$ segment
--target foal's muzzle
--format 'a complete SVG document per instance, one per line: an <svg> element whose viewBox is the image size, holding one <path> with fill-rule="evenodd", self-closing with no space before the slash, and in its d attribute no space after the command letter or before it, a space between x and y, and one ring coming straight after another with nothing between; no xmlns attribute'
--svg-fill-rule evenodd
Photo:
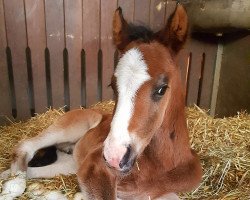
<svg viewBox="0 0 250 200"><path fill-rule="evenodd" d="M130 171L135 161L135 156L133 156L133 154L131 146L130 146L126 148L128 149L127 150L125 154L119 164L119 166L122 170L122 172L126 172Z"/></svg>
<svg viewBox="0 0 250 200"><path fill-rule="evenodd" d="M104 154L104 158L108 166L124 173L126 173L130 171L135 161L135 157L132 150L131 146L127 146L129 147L126 147L126 151L123 152L125 152L121 158L120 156L120 159L113 157L113 158Z"/></svg>

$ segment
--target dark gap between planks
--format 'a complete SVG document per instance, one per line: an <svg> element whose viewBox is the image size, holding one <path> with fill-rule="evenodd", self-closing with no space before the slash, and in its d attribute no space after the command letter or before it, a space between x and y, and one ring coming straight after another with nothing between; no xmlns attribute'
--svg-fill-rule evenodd
<svg viewBox="0 0 250 200"><path fill-rule="evenodd" d="M48 48L45 48L45 64L46 80L47 96L47 102L48 108L53 108L52 93L51 79L50 64L50 53Z"/></svg>
<svg viewBox="0 0 250 200"><path fill-rule="evenodd" d="M81 105L84 107L86 107L86 55L84 49L82 49L81 54Z"/></svg>
<svg viewBox="0 0 250 200"><path fill-rule="evenodd" d="M202 89L203 81L204 73L204 69L206 56L204 52L203 53L202 55L201 66L199 80L198 94L197 101L197 105L200 106L201 97Z"/></svg>
<svg viewBox="0 0 250 200"><path fill-rule="evenodd" d="M103 56L102 51L103 50L99 49L98 54L98 84L97 82L98 86L98 98L97 96L98 101L102 101L102 82L103 66Z"/></svg>
<svg viewBox="0 0 250 200"><path fill-rule="evenodd" d="M32 64L32 58L31 51L29 47L27 47L26 50L26 55L27 67L28 83L28 94L30 109L31 116L34 116L35 115L35 111L34 96L34 90L33 81Z"/></svg>
<svg viewBox="0 0 250 200"><path fill-rule="evenodd" d="M10 87L11 103L12 110L12 114L13 118L16 118L17 116L16 102L16 98L14 82L13 70L12 61L12 57L11 50L8 46L6 49L6 54L8 70L8 75Z"/></svg>
<svg viewBox="0 0 250 200"><path fill-rule="evenodd" d="M64 99L65 105L64 109L66 112L70 110L70 98L69 81L69 71L68 56L68 52L67 48L64 48L63 52L63 56L64 72Z"/></svg>

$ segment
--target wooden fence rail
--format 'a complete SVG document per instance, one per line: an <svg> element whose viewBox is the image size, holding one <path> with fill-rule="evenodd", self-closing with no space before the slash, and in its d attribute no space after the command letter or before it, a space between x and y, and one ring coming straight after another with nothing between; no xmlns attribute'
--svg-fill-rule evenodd
<svg viewBox="0 0 250 200"><path fill-rule="evenodd" d="M28 118L36 113L42 113L49 107L57 108L65 106L66 111L81 106L88 106L98 101L112 99L113 95L111 90L108 86L117 58L117 53L112 41L112 19L114 11L118 6L122 7L125 16L129 22L137 22L148 26L155 30L162 28L168 18L175 8L176 2L163 0L45 0L0 0L0 95L1 99L0 108L0 123L6 120L4 116L13 117L19 120ZM186 48L182 50L178 58L178 62L181 67L183 83L186 88L188 105L195 103L205 108L210 108L214 65L217 46L217 42L210 39L203 40L202 36L189 38Z"/></svg>

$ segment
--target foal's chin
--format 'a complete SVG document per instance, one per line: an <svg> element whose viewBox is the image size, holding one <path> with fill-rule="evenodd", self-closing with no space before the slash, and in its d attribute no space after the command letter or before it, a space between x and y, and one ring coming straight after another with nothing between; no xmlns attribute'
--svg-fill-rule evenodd
<svg viewBox="0 0 250 200"><path fill-rule="evenodd" d="M130 173L132 170L136 161L136 157L134 158L132 158L120 171L122 175L126 175L130 174Z"/></svg>
<svg viewBox="0 0 250 200"><path fill-rule="evenodd" d="M116 174L123 176L125 176L131 173L132 170L134 166L136 161L136 157L132 158L125 164L127 165L125 165L121 168L116 168L112 166L105 160L105 163L111 170L116 172Z"/></svg>

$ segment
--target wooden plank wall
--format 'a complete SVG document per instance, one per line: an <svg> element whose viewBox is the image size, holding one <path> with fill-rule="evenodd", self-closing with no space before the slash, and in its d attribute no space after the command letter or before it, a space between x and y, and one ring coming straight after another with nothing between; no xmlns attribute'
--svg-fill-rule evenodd
<svg viewBox="0 0 250 200"><path fill-rule="evenodd" d="M68 84L67 90L64 92L66 93L65 97L66 99L68 94L68 102L67 102L68 109L72 109L79 108L79 105L82 105L81 100L81 61L82 39L82 4L82 0L65 0L64 4L65 14L65 47L68 53L68 62L67 60L68 68L68 81L64 84ZM80 24L79 22L78 18L80 20Z"/></svg>
<svg viewBox="0 0 250 200"><path fill-rule="evenodd" d="M4 8L7 38L8 44L9 49L10 47L12 62L11 60L14 82L13 80L14 87L12 91L12 97L14 102L12 106L16 111L13 112L14 117L18 119L28 118L30 115L30 110L29 103L30 105L29 95L28 76L26 55L27 41L27 36L25 14L24 1L15 0L10 1L4 1Z"/></svg>
<svg viewBox="0 0 250 200"><path fill-rule="evenodd" d="M8 46L7 43L6 33L5 26L5 20L3 4L3 0L0 0L0 94L1 98L0 109L0 124L3 124L5 120L4 121L4 116L12 116L11 94L10 87L9 77L7 61L6 48Z"/></svg>
<svg viewBox="0 0 250 200"><path fill-rule="evenodd" d="M26 0L25 3L26 18L27 28L27 34L28 38L27 45L30 48L32 64L32 74L34 102L35 111L39 113L46 111L47 103L47 97L46 78L45 63L44 54L46 46L46 30L45 23L44 2L40 1Z"/></svg>
<svg viewBox="0 0 250 200"><path fill-rule="evenodd" d="M93 0L91 1L87 0L83 0L82 13L83 11L83 30L83 48L85 52L85 70L84 75L86 82L85 88L84 88L86 91L84 99L84 105L88 106L97 101L98 93L98 54L100 47L100 1L98 0Z"/></svg>
<svg viewBox="0 0 250 200"><path fill-rule="evenodd" d="M112 41L112 19L114 11L118 6L122 7L125 18L129 21L148 26L157 31L162 27L175 9L176 1L158 0L73 0L0 0L0 94L1 98L0 109L0 123L7 117L13 117L19 120L28 118L36 113L42 113L49 107L58 108L63 107L67 110L74 109L83 106L88 106L102 100L113 99L113 94L109 85L117 56L117 52ZM195 103L205 108L209 108L212 88L212 81L217 45L216 41L205 41L200 37L190 37L185 48L180 53L178 60L182 74L183 84L187 92L187 106Z"/></svg>

